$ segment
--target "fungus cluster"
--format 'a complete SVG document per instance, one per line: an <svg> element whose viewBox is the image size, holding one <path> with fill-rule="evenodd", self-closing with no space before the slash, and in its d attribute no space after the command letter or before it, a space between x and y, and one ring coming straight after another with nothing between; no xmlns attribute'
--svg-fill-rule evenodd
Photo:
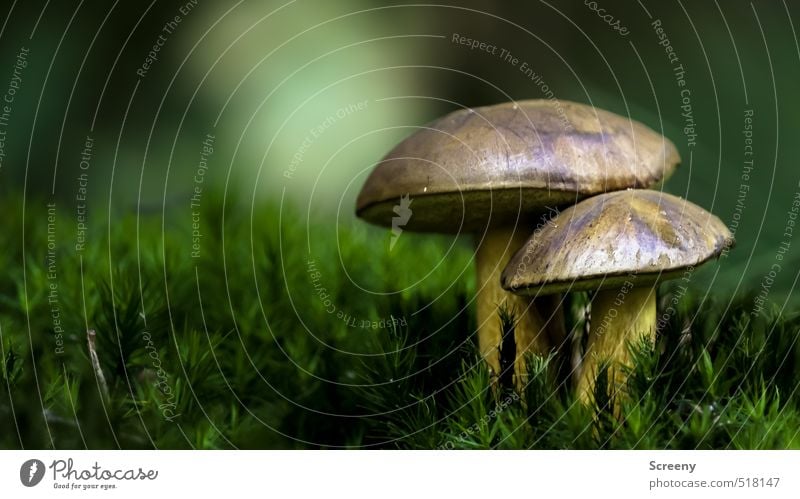
<svg viewBox="0 0 800 499"><path fill-rule="evenodd" d="M627 290L624 310L618 310L606 327L615 332L589 341L582 377L591 378L595 359L610 353L611 360L627 360L617 349L620 336L631 336L641 328L651 335L655 318L654 276L676 271L709 258L731 238L717 218L692 205L656 191L646 191L669 177L681 161L674 145L659 133L631 119L579 103L530 100L456 111L420 128L388 153L371 172L356 201L356 214L366 221L389 227L402 198L413 200L413 214L403 229L412 231L471 234L475 244L477 331L479 349L494 376L500 376L500 348L503 338L499 310L505 308L515 313L514 340L516 344L515 374L518 385L528 370L522 360L528 352L543 355L559 350L566 338L561 294L578 289L603 289L595 297L594 311L608 309L617 299L614 287L621 288L629 275L640 275L633 290ZM559 214L544 223L543 219L554 210Z"/></svg>

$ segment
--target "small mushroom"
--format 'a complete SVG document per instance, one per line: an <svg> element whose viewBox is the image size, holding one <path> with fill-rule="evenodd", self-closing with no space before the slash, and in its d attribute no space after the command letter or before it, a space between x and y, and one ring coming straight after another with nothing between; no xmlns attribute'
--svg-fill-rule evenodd
<svg viewBox="0 0 800 499"><path fill-rule="evenodd" d="M690 274L694 268L715 257L734 243L731 233L719 218L690 202L662 192L647 190L631 190L598 195L561 212L554 223L529 240L511 260L502 275L502 284L505 289L522 295L587 290L596 290L592 303L591 322L588 342L577 384L578 394L586 402L591 401L600 362L608 361L614 376L609 381L620 387L625 381L621 366L631 364L628 343L644 339L654 342L656 332L656 291L659 282Z"/></svg>
<svg viewBox="0 0 800 499"><path fill-rule="evenodd" d="M680 160L674 145L658 133L635 121L586 105L563 101L529 100L453 112L421 128L394 148L372 171L357 199L356 214L367 222L389 227L397 214L394 210L404 198L413 213L406 221L403 230L445 233L471 233L475 235L477 275L477 307L479 348L494 374L499 375L500 365L498 349L502 340L501 324L496 311L504 305L517 313L515 336L517 358L530 351L544 355L564 340L563 316L558 297L521 298L505 292L500 286L500 274L510 257L524 242L548 208L573 204L583 198L611 190L652 186L672 174ZM527 369L518 361L514 366L518 374Z"/></svg>

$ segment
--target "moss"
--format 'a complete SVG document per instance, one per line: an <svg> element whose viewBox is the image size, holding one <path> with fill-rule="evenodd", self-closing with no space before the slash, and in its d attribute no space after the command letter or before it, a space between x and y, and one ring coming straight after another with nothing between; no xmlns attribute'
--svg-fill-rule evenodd
<svg viewBox="0 0 800 499"><path fill-rule="evenodd" d="M473 264L470 243L404 232L388 257L374 248L386 240L386 232L356 222L292 227L284 222L304 217L272 206L261 207L252 221L228 208L223 236L220 205L207 204L202 215L204 236L200 258L190 258L191 234L181 222L148 218L116 217L110 225L95 214L85 251L75 253L71 219L61 210L56 227L56 278L48 280L47 221L29 198L23 246L21 216L8 216L6 237L0 245L0 262L7 271L0 285L0 413L1 448L314 448L318 447L455 448L799 448L800 316L774 310L754 319L750 296L706 298L663 288L660 304L677 296L676 312L661 322L656 345L630 345L637 365L628 378L628 394L618 418L576 402L569 380L556 368L564 359L531 359L524 405L511 391L496 395L490 388L488 371L476 355ZM97 354L111 395L105 403L87 352L86 328L97 331ZM366 294L354 284L403 287L435 268L419 285L394 294ZM336 307L332 314L312 282L314 271ZM50 293L56 283L61 337L55 331ZM2 200L5 214L19 213L21 199ZM580 318L571 317L571 327L582 329ZM305 236L313 234L310 254Z"/></svg>

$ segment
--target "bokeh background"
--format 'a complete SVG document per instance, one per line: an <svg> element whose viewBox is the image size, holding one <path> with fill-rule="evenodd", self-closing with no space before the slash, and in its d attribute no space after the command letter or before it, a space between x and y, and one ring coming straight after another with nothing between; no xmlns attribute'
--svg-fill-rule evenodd
<svg viewBox="0 0 800 499"><path fill-rule="evenodd" d="M280 250L267 256L277 268L281 255L298 254L298 286L286 286L285 276L264 282L260 302L316 294L305 259L341 259L344 277L358 264L358 280L332 291L362 304L374 297L413 296L417 284L436 271L472 284L469 237L407 235L408 243L389 254L386 229L369 227L354 217L354 200L367 174L385 152L419 126L458 108L546 96L587 103L639 120L672 139L684 162L663 189L707 208L734 230L739 245L719 262L700 272L692 284L700 293L725 299L767 289L770 302L789 312L798 301L797 280L800 275L800 228L787 236L793 202L800 193L800 92L799 5L788 0L439 2L293 0L289 2L192 0L165 2L11 0L0 6L0 92L5 98L0 186L10 266L4 296L18 299L35 277L29 263L45 260L47 205L52 202L60 219L58 242L62 275L74 264L85 202L85 245L108 256L107 282L85 284L84 294L113 283L115 257L108 236L127 219L141 220L116 236L141 245L140 260L151 254L192 261L192 224L203 210L202 252L239 245L246 254L253 249L250 238L224 241L225 217L290 227L304 236L279 242ZM199 267L204 292L225 286L255 296L254 280L231 282L231 276ZM456 34L506 50L519 60L515 66L497 55L454 42ZM194 285L193 278L171 273L169 259L156 289ZM305 336L302 309L264 326L293 328ZM420 265L395 270L391 280L380 278L378 268L418 258ZM84 352L83 318L77 317L68 344ZM3 330L26 324L7 299L1 305L9 316ZM43 250L23 258L15 251L38 236ZM183 337L172 335L160 347L181 351ZM225 304L233 315L247 305L228 294ZM452 249L458 256L455 269L441 264ZM787 243L779 271L773 272L781 243ZM152 222L155 233L143 239L140 228ZM356 233L361 246L342 245ZM534 80L522 70L523 63L539 76ZM422 240L436 242L437 247L415 247ZM325 327L320 319L310 325L313 332ZM24 314L48 314L31 306ZM158 294L169 308L169 292ZM388 316L382 309L372 319Z"/></svg>
<svg viewBox="0 0 800 499"><path fill-rule="evenodd" d="M546 96L541 85L545 83L557 98L589 103L640 120L675 141L685 162L665 188L712 211L733 227L736 214L738 247L722 269L716 284L727 292L759 283L772 264L798 184L798 154L800 52L796 35L797 6L785 1L599 2L619 27L609 26L585 1L408 5L401 2L295 2L49 2L14 2L5 8L0 63L10 79L20 48L30 49L29 62L11 112L0 179L2 192L21 192L73 201L86 135L95 139L88 196L95 209L93 219L139 210L162 212L169 217L189 217L186 205L206 134L216 136L205 184L246 205L254 198L282 199L335 222L351 223L354 197L367 172L388 149L417 126L459 107ZM522 61L515 67L495 55L452 42L455 33L507 50ZM740 195L745 158L745 112L752 111L753 164L744 198ZM795 281L797 265L786 265L772 289L774 299L787 296ZM682 97L674 69L681 63L690 100L693 131L686 133ZM679 62L671 63L652 23L659 19ZM136 74L161 34L165 40L145 77ZM542 78L539 85L519 69L524 61ZM176 14L182 18L170 34L161 30ZM318 138L309 132L334 117Z"/></svg>

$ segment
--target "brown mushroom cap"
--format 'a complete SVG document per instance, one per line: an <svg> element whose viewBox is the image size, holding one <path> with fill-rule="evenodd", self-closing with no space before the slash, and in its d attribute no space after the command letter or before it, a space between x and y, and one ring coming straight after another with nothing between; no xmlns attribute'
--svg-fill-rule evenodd
<svg viewBox="0 0 800 499"><path fill-rule="evenodd" d="M644 285L668 278L717 256L734 243L733 236L720 219L697 205L669 194L650 190L629 190L600 195L586 200L565 210L532 236L510 260L501 277L502 286L507 290L522 294L604 289L618 287L632 275L636 275L635 286Z"/></svg>
<svg viewBox="0 0 800 499"><path fill-rule="evenodd" d="M457 232L461 230L478 230L488 225L513 225L518 218L539 212L545 207L575 203L582 198L604 192L629 188L648 188L667 178L681 162L675 146L660 134L633 120L583 104L564 101L529 100L453 112L420 129L396 146L373 170L358 196L356 210L358 216L378 225L391 225L395 207L403 195L410 194L414 215L404 228L418 231Z"/></svg>

